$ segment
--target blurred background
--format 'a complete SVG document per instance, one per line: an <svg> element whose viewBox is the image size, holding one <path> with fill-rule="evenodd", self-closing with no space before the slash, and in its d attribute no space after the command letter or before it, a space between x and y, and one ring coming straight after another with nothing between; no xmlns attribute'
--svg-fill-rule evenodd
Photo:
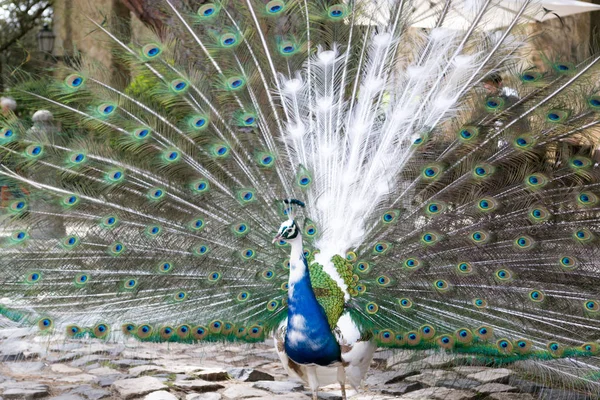
<svg viewBox="0 0 600 400"><path fill-rule="evenodd" d="M102 36L91 20L103 26L118 27L117 34L125 43L147 35L150 30L162 36L168 23L164 2L160 0L0 0L0 92L9 94L11 77L15 70L34 71L44 68L53 68L74 63L83 55L93 58L106 67L115 70L114 79L123 81L127 74L112 57L111 46L115 45ZM543 13L536 15L527 26L527 32L537 36L533 45L547 54L571 55L579 59L590 53L590 48L597 47L600 42L600 11L591 11L595 7L600 9L600 0L581 2L566 0L542 1ZM427 25L427 10L443 0L421 0L422 18L415 23L415 29L424 29ZM196 7L209 0L173 0L174 4L184 1ZM112 82L118 85L127 85L126 79L122 82ZM530 61L536 63L535 56L532 51ZM506 0L498 3L510 4L512 0ZM360 0L375 3L379 0Z"/></svg>

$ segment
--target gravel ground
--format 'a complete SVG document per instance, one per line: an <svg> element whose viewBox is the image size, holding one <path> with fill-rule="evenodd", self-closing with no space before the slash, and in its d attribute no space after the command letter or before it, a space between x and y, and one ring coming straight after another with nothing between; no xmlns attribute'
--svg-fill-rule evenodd
<svg viewBox="0 0 600 400"><path fill-rule="evenodd" d="M209 344L198 346L173 343L140 343L132 340L125 343L113 344L95 340L55 340L49 343L48 338L30 336L29 331L20 329L2 329L0 336L0 400L20 399L88 400L111 399L182 400L226 400L231 399L310 400L310 392L302 383L289 378L280 363L270 342L253 345ZM511 369L469 365L471 359L441 353L381 350L375 354L372 366L362 388L357 392L347 387L348 397L354 400L382 400L387 399L434 400L529 400L539 398L549 400L582 400L591 398L578 392L548 388L530 381L517 378ZM323 387L318 397L325 400L341 399L339 385Z"/></svg>

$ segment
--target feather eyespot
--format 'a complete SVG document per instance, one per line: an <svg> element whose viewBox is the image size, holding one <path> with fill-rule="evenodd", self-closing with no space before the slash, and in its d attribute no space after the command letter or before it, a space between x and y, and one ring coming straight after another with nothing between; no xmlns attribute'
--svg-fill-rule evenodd
<svg viewBox="0 0 600 400"><path fill-rule="evenodd" d="M501 97L495 96L491 96L493 97L488 97L485 102L485 107L487 111L491 112L495 112L503 109L505 104L505 100Z"/></svg>
<svg viewBox="0 0 600 400"><path fill-rule="evenodd" d="M29 236L27 232L25 231L16 231L18 232L14 232L11 236L11 241L17 243L22 242L29 238Z"/></svg>
<svg viewBox="0 0 600 400"><path fill-rule="evenodd" d="M495 272L495 276L497 280L504 282L509 281L512 279L512 274L509 270L505 269L500 269Z"/></svg>
<svg viewBox="0 0 600 400"><path fill-rule="evenodd" d="M446 280L441 279L434 281L434 288L440 292L445 292L449 290L450 289L450 285L449 284Z"/></svg>
<svg viewBox="0 0 600 400"><path fill-rule="evenodd" d="M513 140L513 147L518 150L523 151L527 150L531 148L535 145L535 141L533 137L529 135L522 135Z"/></svg>
<svg viewBox="0 0 600 400"><path fill-rule="evenodd" d="M441 347L447 349L451 349L454 345L454 338L448 335L443 335L436 339L436 343Z"/></svg>
<svg viewBox="0 0 600 400"><path fill-rule="evenodd" d="M98 323L100 324L95 325L93 329L93 333L96 338L104 338L109 334L110 330L109 326L103 323Z"/></svg>
<svg viewBox="0 0 600 400"><path fill-rule="evenodd" d="M533 83L538 81L542 78L542 74L536 71L527 71L521 75L521 81L525 83Z"/></svg>
<svg viewBox="0 0 600 400"><path fill-rule="evenodd" d="M401 213L397 210L390 210L385 212L381 218L382 222L385 224L390 224L396 222L400 214Z"/></svg>
<svg viewBox="0 0 600 400"><path fill-rule="evenodd" d="M487 232L483 231L474 231L476 232L472 232L469 236L470 240L476 244L485 244L490 241L490 236Z"/></svg>
<svg viewBox="0 0 600 400"><path fill-rule="evenodd" d="M197 256L202 256L208 253L210 249L209 248L208 246L204 245L198 245L200 246L196 246L193 251Z"/></svg>
<svg viewBox="0 0 600 400"><path fill-rule="evenodd" d="M560 266L568 270L569 270L573 269L577 267L577 261L574 257L564 256L560 258L559 262Z"/></svg>
<svg viewBox="0 0 600 400"><path fill-rule="evenodd" d="M478 135L479 134L479 130L477 127L473 126L464 126L459 132L458 137L461 142L466 143L473 141Z"/></svg>
<svg viewBox="0 0 600 400"><path fill-rule="evenodd" d="M432 202L426 205L426 214L429 216L435 216L440 214L446 210L446 204L441 202Z"/></svg>
<svg viewBox="0 0 600 400"><path fill-rule="evenodd" d="M124 288L128 290L131 290L137 287L138 285L138 280L133 278L128 278L130 279L126 279L124 283Z"/></svg>
<svg viewBox="0 0 600 400"><path fill-rule="evenodd" d="M74 248L79 245L80 241L78 237L74 235L70 235L62 239L61 243L62 247L68 250L70 250Z"/></svg>
<svg viewBox="0 0 600 400"><path fill-rule="evenodd" d="M473 272L473 268L471 264L467 262L460 262L462 263L458 263L456 266L457 271L461 274L470 274Z"/></svg>
<svg viewBox="0 0 600 400"><path fill-rule="evenodd" d="M208 280L211 282L216 282L220 280L221 279L221 275L220 273L215 271L215 272L210 273L208 276Z"/></svg>
<svg viewBox="0 0 600 400"><path fill-rule="evenodd" d="M482 179L487 178L493 174L495 170L496 169L492 166L488 164L477 164L473 170L473 176L477 179Z"/></svg>
<svg viewBox="0 0 600 400"><path fill-rule="evenodd" d="M275 273L274 271L270 270L266 270L262 272L261 275L264 279L270 280L274 278L276 274Z"/></svg>
<svg viewBox="0 0 600 400"><path fill-rule="evenodd" d="M493 337L493 328L492 328L488 326L481 326L475 331L475 335L478 336L479 339L483 340L487 340Z"/></svg>
<svg viewBox="0 0 600 400"><path fill-rule="evenodd" d="M520 339L516 341L515 342L513 347L516 352L520 354L526 354L530 352L532 346L532 342L526 339Z"/></svg>
<svg viewBox="0 0 600 400"><path fill-rule="evenodd" d="M598 202L598 196L591 192L582 192L577 195L577 201L579 205L586 207L593 206L597 204Z"/></svg>
<svg viewBox="0 0 600 400"><path fill-rule="evenodd" d="M441 238L440 235L434 232L425 232L421 237L421 243L427 246L433 245L439 242Z"/></svg>
<svg viewBox="0 0 600 400"><path fill-rule="evenodd" d="M370 265L368 262L364 261L360 261L356 264L356 268L359 273L367 273L369 270L370 272Z"/></svg>
<svg viewBox="0 0 600 400"><path fill-rule="evenodd" d="M149 325L145 324L141 325L137 328L136 336L140 339L146 339L152 335L153 331L153 327Z"/></svg>
<svg viewBox="0 0 600 400"><path fill-rule="evenodd" d="M12 213L16 214L21 213L27 210L28 208L28 203L25 201L21 200L17 200L10 203L9 210Z"/></svg>
<svg viewBox="0 0 600 400"><path fill-rule="evenodd" d="M191 220L189 224L190 229L194 231L199 231L203 229L205 225L205 223L203 219L201 218L197 218L192 220Z"/></svg>
<svg viewBox="0 0 600 400"><path fill-rule="evenodd" d="M372 302L369 302L365 307L367 313L371 314L375 314L378 312L379 308L379 307L376 303Z"/></svg>
<svg viewBox="0 0 600 400"><path fill-rule="evenodd" d="M563 62L559 62L554 64L554 70L562 74L571 72L574 68L574 66L572 64Z"/></svg>
<svg viewBox="0 0 600 400"><path fill-rule="evenodd" d="M459 328L455 333L455 337L457 341L463 344L468 344L472 342L474 337L472 331L466 328Z"/></svg>
<svg viewBox="0 0 600 400"><path fill-rule="evenodd" d="M256 123L256 117L254 114L250 114L246 113L248 114L243 114L241 118L242 124L242 126L249 127L254 126Z"/></svg>
<svg viewBox="0 0 600 400"><path fill-rule="evenodd" d="M256 339L260 338L263 332L263 327L258 325L253 325L255 326L251 326L248 330L248 336L250 336L252 338Z"/></svg>
<svg viewBox="0 0 600 400"><path fill-rule="evenodd" d="M26 279L27 283L36 283L40 281L42 277L41 272L33 272L28 274Z"/></svg>
<svg viewBox="0 0 600 400"><path fill-rule="evenodd" d="M333 5L328 8L327 14L331 19L336 20L342 19L347 16L348 11L347 7L345 5L341 4L335 4L337 5Z"/></svg>
<svg viewBox="0 0 600 400"><path fill-rule="evenodd" d="M373 250L374 254L378 255L382 255L387 253L390 249L392 247L390 243L384 242L378 242L374 245Z"/></svg>
<svg viewBox="0 0 600 400"><path fill-rule="evenodd" d="M588 103L589 107L593 109L593 110L597 110L600 109L600 96L591 96L593 97L589 98Z"/></svg>
<svg viewBox="0 0 600 400"><path fill-rule="evenodd" d="M238 40L236 36L234 34L230 33L226 33L220 37L219 41L222 46L226 48L232 47L237 44Z"/></svg>
<svg viewBox="0 0 600 400"><path fill-rule="evenodd" d="M231 229L236 236L244 236L248 234L250 230L250 228L246 223L242 222L237 224L232 225Z"/></svg>
<svg viewBox="0 0 600 400"><path fill-rule="evenodd" d="M162 227L158 225L148 225L150 226L146 227L145 232L149 237L154 238L158 236L162 233Z"/></svg>
<svg viewBox="0 0 600 400"><path fill-rule="evenodd" d="M188 337L191 331L191 329L189 325L185 325L185 324L179 326L176 331L176 334L179 338L184 339Z"/></svg>
<svg viewBox="0 0 600 400"><path fill-rule="evenodd" d="M429 325L422 325L419 330L421 334L422 339L428 340L434 337L436 332L435 328L433 326Z"/></svg>
<svg viewBox="0 0 600 400"><path fill-rule="evenodd" d="M498 208L498 204L495 199L494 199L490 197L487 197L480 199L477 204L477 206L478 210L485 213L494 211Z"/></svg>
<svg viewBox="0 0 600 400"><path fill-rule="evenodd" d="M90 279L89 275L85 274L79 274L75 277L74 281L75 285L79 287L84 286L88 283Z"/></svg>
<svg viewBox="0 0 600 400"><path fill-rule="evenodd" d="M63 205L67 207L71 207L77 205L79 202L79 197L75 195L71 195L66 197L62 200Z"/></svg>
<svg viewBox="0 0 600 400"><path fill-rule="evenodd" d="M114 256L117 256L121 254L125 251L125 246L120 242L115 242L108 247L108 253Z"/></svg>
<svg viewBox="0 0 600 400"><path fill-rule="evenodd" d="M188 88L189 84L186 80L180 79L176 79L172 81L171 80L170 85L171 89L176 93L180 93L185 92Z"/></svg>
<svg viewBox="0 0 600 400"><path fill-rule="evenodd" d="M82 333L82 331L80 327L76 325L68 325L66 328L66 332L67 336L71 337L76 337Z"/></svg>
<svg viewBox="0 0 600 400"><path fill-rule="evenodd" d="M223 325L222 321L218 320L214 320L216 321L212 321L209 325L209 329L211 333L216 334L220 333L223 327Z"/></svg>
<svg viewBox="0 0 600 400"><path fill-rule="evenodd" d="M550 342L548 342L546 346L548 350L553 356L557 357L561 356L565 348L558 343L553 341Z"/></svg>
<svg viewBox="0 0 600 400"><path fill-rule="evenodd" d="M443 170L442 169L439 165L430 165L423 168L421 176L426 180L434 180L440 177L441 174Z"/></svg>
<svg viewBox="0 0 600 400"><path fill-rule="evenodd" d="M503 353L508 354L513 352L513 344L507 339L499 339L496 343L496 345L499 351Z"/></svg>
<svg viewBox="0 0 600 400"><path fill-rule="evenodd" d="M285 56L289 56L296 53L298 49L298 47L294 42L290 41L284 41L279 44L279 50L281 55Z"/></svg>
<svg viewBox="0 0 600 400"><path fill-rule="evenodd" d="M241 255L244 260L250 260L256 257L256 251L252 249L248 248L246 249L241 250Z"/></svg>
<svg viewBox="0 0 600 400"><path fill-rule="evenodd" d="M543 292L539 290L532 290L534 291L530 291L528 295L529 299L534 302L539 303L543 302L545 298L545 296Z"/></svg>
<svg viewBox="0 0 600 400"><path fill-rule="evenodd" d="M53 326L54 322L52 319L48 318L43 318L39 320L38 324L38 328L42 331L46 331L50 330Z"/></svg>
<svg viewBox="0 0 600 400"><path fill-rule="evenodd" d="M159 262L158 269L157 267L159 273L167 273L171 272L173 268L173 264L170 262L161 262L160 264Z"/></svg>
<svg viewBox="0 0 600 400"><path fill-rule="evenodd" d="M551 215L549 211L544 207L537 205L535 205L529 210L528 217L531 222L536 223L540 223L548 221L551 217Z"/></svg>
<svg viewBox="0 0 600 400"><path fill-rule="evenodd" d="M594 355L598 353L599 347L597 343L589 342L591 343L585 343L580 347L582 351L583 351L588 354Z"/></svg>
<svg viewBox="0 0 600 400"><path fill-rule="evenodd" d="M522 235L524 236L520 236L515 239L514 244L517 249L524 250L528 250L534 247L535 245L535 241L530 237L526 235Z"/></svg>
<svg viewBox="0 0 600 400"><path fill-rule="evenodd" d="M119 170L111 170L113 171L109 171L106 175L106 178L109 183L118 183L122 181L123 181L125 175L123 171Z"/></svg>
<svg viewBox="0 0 600 400"><path fill-rule="evenodd" d="M202 340L208 336L209 330L202 326L197 326L193 328L192 329L192 337L196 340Z"/></svg>
<svg viewBox="0 0 600 400"><path fill-rule="evenodd" d="M399 299L399 301L400 306L404 309L408 309L412 308L413 304L413 302L408 298L403 298Z"/></svg>
<svg viewBox="0 0 600 400"><path fill-rule="evenodd" d="M203 5L198 9L197 14L200 18L204 20L213 18L217 15L219 11L219 7L216 4L212 3L208 3Z"/></svg>
<svg viewBox="0 0 600 400"><path fill-rule="evenodd" d="M70 74L64 81L67 87L74 89L80 88L84 83L84 79L81 75L75 74Z"/></svg>
<svg viewBox="0 0 600 400"><path fill-rule="evenodd" d="M569 166L575 171L579 171L587 169L592 166L592 162L589 158L578 156L572 158L569 162Z"/></svg>
<svg viewBox="0 0 600 400"><path fill-rule="evenodd" d="M164 340L168 340L174 335L175 331L172 327L168 326L167 326L160 328L159 333L160 337Z"/></svg>
<svg viewBox="0 0 600 400"><path fill-rule="evenodd" d="M384 275L380 276L376 279L378 285L382 287L386 287L390 285L391 281L392 280L388 277Z"/></svg>
<svg viewBox="0 0 600 400"><path fill-rule="evenodd" d="M472 300L473 305L477 308L483 308L487 307L487 301L483 299L479 298L476 298Z"/></svg>
<svg viewBox="0 0 600 400"><path fill-rule="evenodd" d="M228 79L227 80L227 88L230 90L234 90L232 91L243 89L246 83L243 77L237 76L236 77L232 77Z"/></svg>
<svg viewBox="0 0 600 400"><path fill-rule="evenodd" d="M410 270L415 270L421 267L422 263L419 259L412 257L404 260L403 265L406 268Z"/></svg>
<svg viewBox="0 0 600 400"><path fill-rule="evenodd" d="M162 50L157 44L151 43L146 45L142 48L142 52L145 58L150 59L154 58L161 54Z"/></svg>
<svg viewBox="0 0 600 400"><path fill-rule="evenodd" d="M2 142L3 143L14 139L16 135L15 134L13 130L8 128L4 127L0 128L0 142Z"/></svg>
<svg viewBox="0 0 600 400"><path fill-rule="evenodd" d="M116 105L107 103L103 103L105 104L102 104L97 108L101 115L106 116L111 115L116 109L117 108Z"/></svg>
<svg viewBox="0 0 600 400"><path fill-rule="evenodd" d="M406 338L407 344L411 346L417 346L421 341L421 336L418 332L412 331L408 332L407 331Z"/></svg>
<svg viewBox="0 0 600 400"><path fill-rule="evenodd" d="M552 109L547 112L546 117L546 121L550 123L556 124L557 123L561 123L567 120L571 112L564 110Z"/></svg>
<svg viewBox="0 0 600 400"><path fill-rule="evenodd" d="M600 309L600 304L598 301L594 300L588 300L584 302L584 304L585 310L589 312L598 312Z"/></svg>
<svg viewBox="0 0 600 400"><path fill-rule="evenodd" d="M275 15L276 15L280 13L284 10L285 6L285 2L281 0L272 0L267 3L265 7L268 14Z"/></svg>
<svg viewBox="0 0 600 400"><path fill-rule="evenodd" d="M590 230L586 228L576 230L573 234L573 238L578 242L582 244L586 244L591 242L594 238L593 234Z"/></svg>
<svg viewBox="0 0 600 400"><path fill-rule="evenodd" d="M34 144L29 146L25 149L25 155L29 158L37 158L43 155L43 146L42 146L38 144Z"/></svg>
<svg viewBox="0 0 600 400"><path fill-rule="evenodd" d="M224 158L228 156L230 152L230 147L224 144L216 144L218 145L213 145L211 148L211 154L216 158Z"/></svg>
<svg viewBox="0 0 600 400"><path fill-rule="evenodd" d="M271 300L267 302L267 311L271 312L275 311L278 307L279 306L279 302L276 300Z"/></svg>

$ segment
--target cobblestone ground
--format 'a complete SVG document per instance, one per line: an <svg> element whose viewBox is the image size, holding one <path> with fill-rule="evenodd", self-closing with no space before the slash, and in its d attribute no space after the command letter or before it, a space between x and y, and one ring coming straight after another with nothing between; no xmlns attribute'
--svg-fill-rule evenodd
<svg viewBox="0 0 600 400"><path fill-rule="evenodd" d="M83 341L65 340L50 342L45 338L29 336L26 330L5 329L0 332L0 400L18 399L90 400L109 399L182 400L226 400L230 399L309 400L311 395L303 384L289 379L279 362L271 343L252 345L195 345L141 343L132 341L124 344L109 344L99 341ZM535 383L517 378L511 369L466 365L465 359L444 354L406 351L393 352L382 350L376 354L363 388L358 393L348 388L348 396L354 400L380 400L396 398L410 400L465 400L470 399L493 400L528 400L540 398L550 400L581 400L590 398L577 392L548 388ZM341 399L339 386L333 385L320 390L319 397L325 400Z"/></svg>

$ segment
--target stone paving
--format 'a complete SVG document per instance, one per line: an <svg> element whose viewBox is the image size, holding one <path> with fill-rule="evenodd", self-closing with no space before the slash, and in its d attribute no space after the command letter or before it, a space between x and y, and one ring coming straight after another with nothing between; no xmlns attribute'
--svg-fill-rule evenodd
<svg viewBox="0 0 600 400"><path fill-rule="evenodd" d="M19 399L86 400L115 399L176 400L232 400L236 399L269 400L310 400L310 392L302 383L289 379L279 362L271 343L252 345L213 344L197 345L140 343L132 340L122 344L113 344L95 340L64 340L49 342L47 338L29 335L29 331L17 329L3 329L0 335L0 400ZM547 388L533 382L517 378L512 369L467 365L467 358L438 353L381 350L375 354L372 367L361 390L357 392L347 387L348 397L354 400L379 400L392 399L417 400L530 400L539 398L549 400L586 400L591 398L577 392ZM332 385L322 389L319 394L320 400L341 400L340 386Z"/></svg>

